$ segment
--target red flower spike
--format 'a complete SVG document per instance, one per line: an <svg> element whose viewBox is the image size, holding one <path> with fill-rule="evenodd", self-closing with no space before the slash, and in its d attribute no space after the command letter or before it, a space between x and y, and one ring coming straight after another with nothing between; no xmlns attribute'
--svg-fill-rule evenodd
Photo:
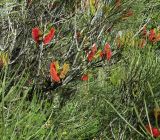
<svg viewBox="0 0 160 140"><path fill-rule="evenodd" d="M60 79L56 70L56 67L53 61L50 65L50 73L51 77L54 82L60 82Z"/></svg>
<svg viewBox="0 0 160 140"><path fill-rule="evenodd" d="M154 29L151 29L149 33L149 41L154 42L156 37L156 34Z"/></svg>
<svg viewBox="0 0 160 140"><path fill-rule="evenodd" d="M153 128L152 126L148 125L145 126L148 133L152 135L153 133L153 137L156 137L154 138L160 137L160 130L159 132L158 128Z"/></svg>
<svg viewBox="0 0 160 140"><path fill-rule="evenodd" d="M110 51L108 51L106 55L108 61L110 61L110 60L112 56L112 52Z"/></svg>
<svg viewBox="0 0 160 140"><path fill-rule="evenodd" d="M42 33L38 27L36 27L32 29L32 37L36 43L40 43L39 42L42 36Z"/></svg>
<svg viewBox="0 0 160 140"><path fill-rule="evenodd" d="M95 42L92 46L91 50L88 54L87 58L90 63L93 59L95 54L96 54L97 50L97 48Z"/></svg>
<svg viewBox="0 0 160 140"><path fill-rule="evenodd" d="M160 130L159 132L158 128L152 128L153 136L157 138L158 137L160 136Z"/></svg>
<svg viewBox="0 0 160 140"><path fill-rule="evenodd" d="M89 75L85 74L83 76L82 74L81 80L84 81L88 81L88 76Z"/></svg>
<svg viewBox="0 0 160 140"><path fill-rule="evenodd" d="M50 42L53 38L55 34L55 29L52 27L49 32L45 37L44 35L43 41L44 45L46 45L50 43Z"/></svg>
<svg viewBox="0 0 160 140"><path fill-rule="evenodd" d="M112 54L109 43L107 43L104 48L103 54L104 53L106 56L106 58L109 62L110 58L111 60Z"/></svg>
<svg viewBox="0 0 160 140"><path fill-rule="evenodd" d="M88 54L87 58L90 63L94 57L94 53L92 51Z"/></svg>

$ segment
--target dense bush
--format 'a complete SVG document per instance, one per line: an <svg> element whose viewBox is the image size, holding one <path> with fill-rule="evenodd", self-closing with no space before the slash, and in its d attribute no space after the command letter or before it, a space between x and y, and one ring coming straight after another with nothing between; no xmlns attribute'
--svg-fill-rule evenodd
<svg viewBox="0 0 160 140"><path fill-rule="evenodd" d="M146 0L110 0L80 0L68 0L33 0L2 0L0 3L0 11L1 15L0 26L0 102L1 111L0 124L1 139L98 139L150 139L159 137L160 133L158 129L159 121L159 88L160 84L159 80L160 76L159 55L160 34L159 27L159 19L158 9L159 3L155 0L148 1Z"/></svg>

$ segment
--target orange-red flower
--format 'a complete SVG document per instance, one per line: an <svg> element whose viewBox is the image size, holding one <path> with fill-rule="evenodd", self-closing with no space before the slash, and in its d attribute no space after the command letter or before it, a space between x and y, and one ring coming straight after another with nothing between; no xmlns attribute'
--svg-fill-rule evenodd
<svg viewBox="0 0 160 140"><path fill-rule="evenodd" d="M53 38L55 34L55 29L52 27L49 32L48 34L43 37L42 38L43 34L39 28L37 27L36 27L32 29L32 37L37 44L38 44L42 41L44 45L46 45L50 43L50 42Z"/></svg>
<svg viewBox="0 0 160 140"><path fill-rule="evenodd" d="M151 29L149 32L149 39L148 37L149 41L154 42L156 38L156 34L154 29Z"/></svg>
<svg viewBox="0 0 160 140"><path fill-rule="evenodd" d="M96 54L97 50L97 48L95 42L92 47L90 52L88 54L87 58L90 63L93 59L95 54Z"/></svg>
<svg viewBox="0 0 160 140"><path fill-rule="evenodd" d="M104 48L104 52L106 56L106 59L109 61L111 58L112 54L109 43L107 43Z"/></svg>
<svg viewBox="0 0 160 140"><path fill-rule="evenodd" d="M45 37L44 35L43 41L44 45L45 45L49 44L53 37L54 37L55 33L55 29L52 27L49 32Z"/></svg>
<svg viewBox="0 0 160 140"><path fill-rule="evenodd" d="M150 125L147 125L145 126L148 133L152 135L153 133L153 137L158 138L156 137L160 137L160 132L158 128L155 128Z"/></svg>
<svg viewBox="0 0 160 140"><path fill-rule="evenodd" d="M32 37L37 44L42 40L42 33L38 27L36 27L32 29Z"/></svg>
<svg viewBox="0 0 160 140"><path fill-rule="evenodd" d="M107 42L103 50L100 54L100 57L103 58L103 57L107 59L109 62L112 56L112 52L110 46L109 42L108 44Z"/></svg>
<svg viewBox="0 0 160 140"><path fill-rule="evenodd" d="M81 80L84 81L88 81L88 76L89 75L85 74L83 76L82 74Z"/></svg>
<svg viewBox="0 0 160 140"><path fill-rule="evenodd" d="M60 82L60 77L58 75L55 64L54 63L53 61L50 65L50 73L51 77L54 82Z"/></svg>

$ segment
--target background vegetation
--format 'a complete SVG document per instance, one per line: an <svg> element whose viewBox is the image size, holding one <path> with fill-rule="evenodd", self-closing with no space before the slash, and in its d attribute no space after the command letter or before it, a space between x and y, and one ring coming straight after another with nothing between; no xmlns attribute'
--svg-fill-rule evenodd
<svg viewBox="0 0 160 140"><path fill-rule="evenodd" d="M146 25L147 35L153 27L159 35L159 12L160 0L71 0L1 0L0 5L0 89L0 108L1 112L0 119L0 129L1 139L37 140L42 139L51 140L49 139L68 140L76 139L85 140L108 140L112 139L119 140L138 140L155 139L152 135L146 132L145 126L150 123L157 128L159 124L159 120L155 118L155 109L159 109L160 66L159 47L159 41L149 41L148 36L143 37L143 30ZM56 31L54 39L48 45L44 47L42 58L40 57L40 50L32 38L32 28L39 27L46 34L51 27L54 27ZM66 62L70 65L70 70L61 83L56 83L50 79L49 66L52 60L58 60L61 66ZM91 46L96 42L97 48L102 50L107 41L111 45L112 56L110 61L102 60L98 57L91 62L87 62L87 55L85 50L90 50ZM81 80L81 76L87 73L89 78L86 82ZM145 45L142 45L142 39L145 39ZM41 67L37 66L41 58ZM37 70L41 73L37 75Z"/></svg>

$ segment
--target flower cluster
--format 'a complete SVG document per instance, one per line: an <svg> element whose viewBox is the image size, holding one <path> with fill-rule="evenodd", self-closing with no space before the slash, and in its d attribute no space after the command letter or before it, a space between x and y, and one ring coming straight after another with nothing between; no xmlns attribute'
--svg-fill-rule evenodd
<svg viewBox="0 0 160 140"><path fill-rule="evenodd" d="M100 48L98 51L96 44L97 43L94 43L91 48L89 52L87 54L87 58L88 62L91 62L95 59L100 58L102 60L106 60L110 61L111 57L112 57L112 53L111 48L109 43L106 43L102 51ZM82 81L88 81L89 77L88 78L88 74L83 74L81 78Z"/></svg>
<svg viewBox="0 0 160 140"><path fill-rule="evenodd" d="M55 29L52 27L49 32L49 33L44 36L43 35L42 31L37 27L36 27L32 29L32 37L36 43L36 44L40 44L42 41L44 45L46 45L50 43L50 42L53 38L55 34Z"/></svg>
<svg viewBox="0 0 160 140"><path fill-rule="evenodd" d="M103 49L104 50L98 50L95 43L93 44L91 49L87 55L87 58L90 63L94 58L97 59L95 58L100 57L102 59L107 59L109 61L111 59L112 55L111 47L110 47L109 43L106 43Z"/></svg>
<svg viewBox="0 0 160 140"><path fill-rule="evenodd" d="M105 47L104 48L102 52L101 50L100 57L103 58L104 58L108 60L109 62L112 56L112 53L111 48L109 43L106 43Z"/></svg>
<svg viewBox="0 0 160 140"><path fill-rule="evenodd" d="M59 61L55 61L51 63L50 66L50 75L53 82L55 82L60 83L62 78L63 80L66 76L66 75L69 71L69 64L65 63L64 64L61 69L58 62Z"/></svg>
<svg viewBox="0 0 160 140"><path fill-rule="evenodd" d="M50 66L50 75L53 82L56 82L60 83L62 79L64 79L69 70L69 64L64 63L63 67L62 68L61 70L58 62L59 61L55 61L51 63ZM55 34L55 29L53 27L49 30L48 34L47 34L43 36L43 34L39 28L37 27L36 27L32 29L32 36L33 40L37 43L36 44L40 45L38 44L43 43L43 45L46 45L50 43L53 38Z"/></svg>
<svg viewBox="0 0 160 140"><path fill-rule="evenodd" d="M144 47L145 43L146 45L147 39L150 43L154 44L160 41L160 33L156 28L152 28L149 30L147 30L147 26L144 26L141 32L142 40L141 38L142 42L141 46Z"/></svg>
<svg viewBox="0 0 160 140"><path fill-rule="evenodd" d="M87 52L87 58L88 62L92 62L94 60L92 59L100 58L102 60L106 60L110 61L111 57L112 57L112 53L111 48L109 43L106 43L103 49L104 50L97 49L96 43L94 43L91 48L90 51ZM58 61L52 61L50 65L50 75L53 82L55 82L59 83L65 78L67 73L68 73L69 69L69 64L64 63L64 65L60 69ZM43 43L43 45L46 45L50 43L53 38L55 34L55 29L53 27L49 30L48 34L44 35L43 34L41 30L37 27L36 27L32 29L32 37L36 44L39 45L41 43ZM84 74L83 76L82 74L81 80L86 81L88 80L88 74Z"/></svg>

